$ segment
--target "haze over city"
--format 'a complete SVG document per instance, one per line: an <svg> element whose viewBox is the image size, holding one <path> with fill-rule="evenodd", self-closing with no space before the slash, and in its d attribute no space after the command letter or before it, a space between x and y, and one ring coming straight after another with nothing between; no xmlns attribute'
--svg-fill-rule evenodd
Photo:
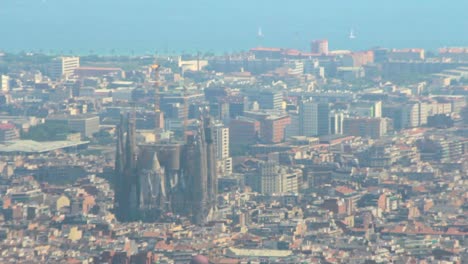
<svg viewBox="0 0 468 264"><path fill-rule="evenodd" d="M257 264L312 263L335 264L464 264L468 258L468 59L468 1L371 1L241 0L237 1L83 0L0 0L0 263L137 264Z"/></svg>
<svg viewBox="0 0 468 264"><path fill-rule="evenodd" d="M365 49L377 46L404 48L408 46L435 49L445 46L464 46L468 41L468 24L465 12L468 8L468 1L460 0L444 1L440 0L420 1L377 1L367 0L345 1L336 0L323 1L294 0L285 2L276 0L270 1L263 0L255 1L244 0L236 1L226 1L204 0L197 1L105 0L96 1L86 0L18 0L12 1L0 0L0 33L2 41L0 48L9 51L42 51L59 53L72 51L77 54L88 54L91 50L95 53L110 54L111 49L116 53L130 54L132 51L139 54L153 53L157 50L161 53L177 52L212 51L219 53L246 50L257 45L306 49L308 40L326 38L330 40L334 49ZM351 29L355 30L357 38L350 42L348 36ZM263 28L264 38L260 41L256 35L259 27Z"/></svg>

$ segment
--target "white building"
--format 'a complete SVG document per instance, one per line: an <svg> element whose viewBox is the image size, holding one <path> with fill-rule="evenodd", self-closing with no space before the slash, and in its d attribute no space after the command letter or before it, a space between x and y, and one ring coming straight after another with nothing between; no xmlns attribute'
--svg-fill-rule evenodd
<svg viewBox="0 0 468 264"><path fill-rule="evenodd" d="M266 162L260 166L260 177L259 186L256 186L258 191L264 194L273 194L286 193L291 192L296 193L299 191L299 187L298 180L300 176L298 171L290 170L285 167L279 166L275 163L271 162Z"/></svg>
<svg viewBox="0 0 468 264"><path fill-rule="evenodd" d="M214 126L214 136L215 148L217 164L217 172L221 175L228 175L232 173L232 158L230 157L229 140L229 128L224 126L223 124L219 123Z"/></svg>
<svg viewBox="0 0 468 264"><path fill-rule="evenodd" d="M331 112L330 113L330 134L343 134L343 123L345 116L346 115L342 112L337 111L333 111Z"/></svg>
<svg viewBox="0 0 468 264"><path fill-rule="evenodd" d="M60 57L54 59L50 66L49 73L50 77L53 79L58 79L65 78L65 79L74 74L75 69L79 68L80 66L80 58L78 57Z"/></svg>

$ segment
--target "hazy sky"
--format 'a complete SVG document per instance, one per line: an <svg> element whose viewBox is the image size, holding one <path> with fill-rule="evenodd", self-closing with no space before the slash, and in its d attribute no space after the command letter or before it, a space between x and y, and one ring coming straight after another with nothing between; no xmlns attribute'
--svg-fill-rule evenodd
<svg viewBox="0 0 468 264"><path fill-rule="evenodd" d="M133 50L139 53L156 50L181 51L203 50L226 51L247 49L256 45L290 47L307 49L309 40L317 38L329 38L331 48L340 49L363 49L375 46L398 47L421 47L434 49L441 46L468 46L468 0L396 0L388 1L366 0L326 0L322 1L310 0L229 0L48 0L0 0L0 49L17 51L24 50L73 50L77 52L87 52L92 49L98 52L106 53L113 49L117 52L126 52ZM351 42L347 37L351 28L356 32L357 38ZM260 26L265 36L263 40L257 39L257 31Z"/></svg>

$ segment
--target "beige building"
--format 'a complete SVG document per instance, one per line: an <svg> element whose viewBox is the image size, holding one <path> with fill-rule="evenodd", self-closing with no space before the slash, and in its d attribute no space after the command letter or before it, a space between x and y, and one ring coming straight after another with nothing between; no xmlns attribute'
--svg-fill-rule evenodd
<svg viewBox="0 0 468 264"><path fill-rule="evenodd" d="M0 92L8 92L10 90L9 83L10 79L9 76L5 75L0 75Z"/></svg>
<svg viewBox="0 0 468 264"><path fill-rule="evenodd" d="M246 180L246 184L250 186L255 191L264 194L296 193L299 191L299 185L301 174L301 170L295 170L280 166L275 163L271 162L267 162L260 165L258 170L254 173L247 176Z"/></svg>

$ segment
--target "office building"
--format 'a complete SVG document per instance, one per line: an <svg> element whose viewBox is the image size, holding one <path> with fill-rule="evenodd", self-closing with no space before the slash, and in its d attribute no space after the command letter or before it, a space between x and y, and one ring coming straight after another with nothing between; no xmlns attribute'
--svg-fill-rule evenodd
<svg viewBox="0 0 468 264"><path fill-rule="evenodd" d="M373 139L377 139L381 137L387 133L387 123L385 118L380 118L358 117L352 118L345 118L343 122L343 134L347 135L363 137L368 137Z"/></svg>
<svg viewBox="0 0 468 264"><path fill-rule="evenodd" d="M368 117L377 118L382 117L382 101L358 101L360 102L355 102L350 104L349 113L355 116L362 117Z"/></svg>
<svg viewBox="0 0 468 264"><path fill-rule="evenodd" d="M9 92L10 88L10 83L9 85L10 80L9 76L0 74L0 92L6 93Z"/></svg>
<svg viewBox="0 0 468 264"><path fill-rule="evenodd" d="M15 126L13 124L9 123L0 123L0 142L6 142L16 140L20 139L19 138L19 133Z"/></svg>
<svg viewBox="0 0 468 264"><path fill-rule="evenodd" d="M229 105L229 117L232 119L243 115L245 110L247 109L248 103L247 97L242 95L238 95L240 96L231 96L227 98Z"/></svg>
<svg viewBox="0 0 468 264"><path fill-rule="evenodd" d="M286 126L284 134L285 139L292 138L290 137L301 136L300 125L299 113L296 111L291 111L288 113L290 117L290 124Z"/></svg>
<svg viewBox="0 0 468 264"><path fill-rule="evenodd" d="M229 125L230 136L230 140L231 144L245 145L257 143L260 132L260 121L250 118L243 117L239 117L231 121Z"/></svg>
<svg viewBox="0 0 468 264"><path fill-rule="evenodd" d="M360 67L374 62L374 55L373 51L362 51L360 52L355 52L348 54L344 55L342 59L342 66L347 67Z"/></svg>
<svg viewBox="0 0 468 264"><path fill-rule="evenodd" d="M283 95L281 91L267 90L263 90L256 96L255 97L256 100L259 104L261 109L282 109L283 99Z"/></svg>
<svg viewBox="0 0 468 264"><path fill-rule="evenodd" d="M342 134L343 134L343 124L345 116L343 112L333 111L331 112L330 113L330 134L334 135L335 134L339 135Z"/></svg>
<svg viewBox="0 0 468 264"><path fill-rule="evenodd" d="M330 134L330 121L329 117L330 111L330 104L323 102L315 102L311 100L305 100L301 102L299 112L299 119L300 129L301 135L306 136L322 136Z"/></svg>
<svg viewBox="0 0 468 264"><path fill-rule="evenodd" d="M83 138L89 138L93 136L93 134L99 131L100 121L98 116L90 115L81 115L77 116L71 116L68 120L68 126L71 131L79 132Z"/></svg>
<svg viewBox="0 0 468 264"><path fill-rule="evenodd" d="M217 120L220 120L224 122L224 123L228 123L230 117L229 108L229 103L223 100L220 100L216 101L210 102L209 106L210 116L211 116Z"/></svg>
<svg viewBox="0 0 468 264"><path fill-rule="evenodd" d="M299 75L303 74L305 70L304 71L305 66L304 62L299 60L290 60L286 65L286 66L288 69L288 74L293 75Z"/></svg>
<svg viewBox="0 0 468 264"><path fill-rule="evenodd" d="M279 143L285 140L285 132L286 128L291 122L291 118L287 115L270 115L264 119L261 123L260 138L262 142L269 143Z"/></svg>
<svg viewBox="0 0 468 264"><path fill-rule="evenodd" d="M218 175L228 175L232 173L232 159L230 156L229 143L230 145L229 138L229 128L219 123L214 126L213 130L215 150L216 155L217 167L216 172L217 170Z"/></svg>
<svg viewBox="0 0 468 264"><path fill-rule="evenodd" d="M74 74L75 69L79 68L80 66L80 58L78 57L58 57L60 58L55 58L50 65L49 74L52 79L60 79L65 78L65 79Z"/></svg>
<svg viewBox="0 0 468 264"><path fill-rule="evenodd" d="M420 61L425 59L425 50L423 49L392 49L387 55L389 60L398 61Z"/></svg>
<svg viewBox="0 0 468 264"><path fill-rule="evenodd" d="M302 173L300 170L296 170L281 166L276 163L272 162L261 162L258 167L254 172L246 174L245 179L246 184L251 187L253 191L268 195L286 193L297 193L299 190L299 184Z"/></svg>
<svg viewBox="0 0 468 264"><path fill-rule="evenodd" d="M311 42L311 53L325 55L327 55L329 51L329 45L328 40L315 40Z"/></svg>
<svg viewBox="0 0 468 264"><path fill-rule="evenodd" d="M389 50L385 48L377 48L373 50L374 54L374 62L377 63L382 63L387 61L388 60L388 56Z"/></svg>
<svg viewBox="0 0 468 264"><path fill-rule="evenodd" d="M83 115L63 116L53 116L46 119L46 124L52 123L64 125L68 127L71 132L76 132L80 133L82 138L88 138L92 137L94 133L98 132L100 128L100 120L98 116L91 114L81 114Z"/></svg>
<svg viewBox="0 0 468 264"><path fill-rule="evenodd" d="M285 140L285 131L288 126L291 122L291 118L287 115L282 112L278 111L270 110L260 110L258 111L249 111L244 113L245 117L254 119L260 122L260 127L259 140L263 143L271 144L272 143L279 143Z"/></svg>
<svg viewBox="0 0 468 264"><path fill-rule="evenodd" d="M383 116L393 119L394 128L397 130L416 127L421 126L427 124L427 117L431 114L430 105L424 102L414 102L407 102L409 103L388 105L384 107L382 112Z"/></svg>
<svg viewBox="0 0 468 264"><path fill-rule="evenodd" d="M402 109L402 117L401 115L402 123L402 128L409 128L416 127L420 125L420 111L419 104L417 103L411 103L409 104L405 104Z"/></svg>

